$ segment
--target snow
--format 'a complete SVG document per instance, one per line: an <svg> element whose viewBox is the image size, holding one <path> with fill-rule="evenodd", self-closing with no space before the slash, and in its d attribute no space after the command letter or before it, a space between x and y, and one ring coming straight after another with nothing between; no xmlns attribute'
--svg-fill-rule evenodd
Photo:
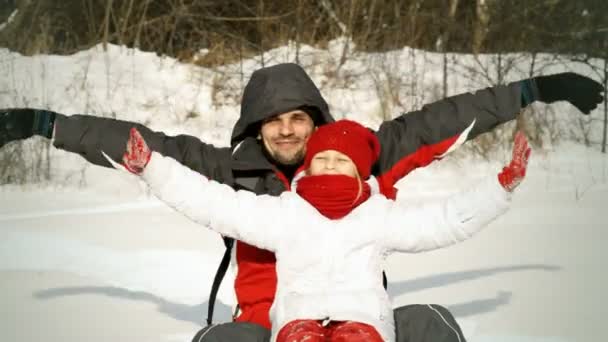
<svg viewBox="0 0 608 342"><path fill-rule="evenodd" d="M52 182L22 186L0 186L0 330L3 340L28 341L44 338L51 341L189 341L205 319L209 289L224 248L218 235L189 221L153 198L135 178L107 169L88 165L79 157L51 149ZM603 245L608 236L604 204L608 194L608 158L594 147L580 145L581 133L575 130L581 117L569 104L560 103L549 106L535 105L536 109L554 114L565 135L564 141L533 151L528 176L515 195L511 211L469 241L446 249L417 255L396 254L387 259L388 288L396 306L412 303L437 303L451 308L471 342L567 342L597 340L604 334L601 319L608 314L604 293L608 285L605 269L608 253ZM0 108L19 106L43 107L69 114L86 113L136 121L170 134L187 133L219 146L226 146L239 109L238 102L244 85L253 70L260 67L262 56L212 70L152 54L109 44L107 52L100 46L69 56L24 56L0 49L0 69L6 76L0 79ZM349 117L376 128L386 116L415 109L440 96L442 55L407 48L382 54L352 54L341 67L338 63L346 40L335 40L325 51L303 45L299 58L327 98L335 117ZM501 145L489 161L459 151L426 168L414 172L399 183L399 199L414 202L447 196L490 173L497 172L509 156L509 149ZM490 85L495 79L496 55L450 55L449 93L454 94ZM535 71L547 73L570 69L595 77L593 69L552 56L538 55ZM235 300L231 285L235 275L229 272L217 298L215 321L228 321ZM509 82L529 75L530 55L514 54L500 57L513 65L503 75ZM267 52L263 57L266 64L295 60L293 44ZM592 141L599 141L601 108L590 116ZM78 177L66 177L81 169L85 186ZM400 101L387 101L383 96L391 93Z"/></svg>

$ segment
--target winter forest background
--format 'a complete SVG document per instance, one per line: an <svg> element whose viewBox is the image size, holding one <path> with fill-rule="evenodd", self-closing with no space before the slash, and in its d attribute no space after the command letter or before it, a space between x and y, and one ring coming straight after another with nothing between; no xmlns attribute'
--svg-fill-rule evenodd
<svg viewBox="0 0 608 342"><path fill-rule="evenodd" d="M212 113L220 108L235 107L251 71L257 67L288 61L301 63L313 77L336 111L344 97L369 89L363 111L338 113L366 117L370 125L450 95L532 76L569 69L588 75L605 84L608 80L608 2L592 0L575 1L545 0L532 2L519 0L348 0L340 1L314 0L234 0L218 1L196 0L65 0L0 0L0 45L5 47L0 67L6 76L0 96L5 105L39 105L67 113L85 113L133 120L134 111L162 112L162 119L183 129L185 121L217 120ZM138 105L133 98L120 105L109 98L125 84L126 75L112 80L112 68L118 64L111 51L119 46L158 55L160 73L163 64L190 68L184 76L196 92L209 98L208 104L190 100L177 106L173 104L176 89L160 89L164 84L147 83L158 92L154 99ZM606 152L606 105L588 117L567 115L566 122L554 108L535 107L525 111L516 125L525 130L537 147L563 139L579 141L592 148ZM79 100L67 107L59 105L53 96L61 96L66 91L40 89L42 82L28 71L21 75L13 53L33 57L43 55L72 56L93 49L110 50L99 69L84 60L79 70L70 70L73 81L64 80L62 86ZM0 183L26 182L50 179L48 154L43 145L34 147L41 153L34 168L28 168L18 145L14 151L1 151ZM497 131L482 136L466 147L487 157L497 142L504 141ZM91 82L92 74L105 73L107 106L91 88L102 86ZM44 81L68 77L66 73L41 70ZM33 63L44 70L44 63ZM138 82L132 75L131 86ZM224 114L235 118L235 112ZM196 135L205 133L189 130Z"/></svg>
<svg viewBox="0 0 608 342"><path fill-rule="evenodd" d="M25 106L51 109L68 115L82 113L135 121L170 134L190 134L218 146L227 146L232 127L238 116L242 90L254 69L282 62L299 62L317 83L336 118L349 117L376 129L381 122L445 97L532 76L571 70L608 85L608 1L593 0L283 0L0 0L0 108ZM198 227L156 201L137 182L114 171L85 163L82 158L54 148L47 139L37 137L0 148L0 339L18 341L48 340L57 341L189 341L206 313L208 289L224 248L216 234ZM411 174L398 184L400 198L414 202L441 198L499 169L509 156L514 130L523 128L534 146L529 172L508 214L472 240L445 250L425 254L392 256L387 262L389 292L398 306L410 303L440 303L450 308L472 342L565 342L601 340L606 309L606 264L608 173L607 141L608 107L605 102L587 117L565 102L549 105L535 104L523 111L518 120L477 138L441 161ZM233 302L230 271L217 299L216 319L228 320Z"/></svg>

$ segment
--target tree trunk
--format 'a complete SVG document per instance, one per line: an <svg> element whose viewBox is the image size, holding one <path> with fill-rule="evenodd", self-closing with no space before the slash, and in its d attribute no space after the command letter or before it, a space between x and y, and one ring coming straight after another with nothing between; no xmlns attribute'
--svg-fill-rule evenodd
<svg viewBox="0 0 608 342"><path fill-rule="evenodd" d="M301 38L302 22L301 18L302 14L302 0L298 0L296 15L296 32L295 37L296 51L295 60L296 64L300 64L300 44Z"/></svg>
<svg viewBox="0 0 608 342"><path fill-rule="evenodd" d="M603 132L602 149L602 153L606 153L607 140L608 120L608 96L604 96L604 121ZM608 90L608 58L604 58L604 75L603 79L604 83L604 88Z"/></svg>
<svg viewBox="0 0 608 342"><path fill-rule="evenodd" d="M440 47L443 54L443 96L445 99L448 95L448 63L449 63L446 50L447 51L450 32L452 28L455 21L456 12L458 7L459 0L450 0L449 5L448 19L447 24L445 30L440 39Z"/></svg>
<svg viewBox="0 0 608 342"><path fill-rule="evenodd" d="M477 55L481 50L486 35L488 31L488 27L490 19L489 6L488 2L491 0L476 0L476 15L477 19L474 26L472 46L472 52Z"/></svg>
<svg viewBox="0 0 608 342"><path fill-rule="evenodd" d="M107 51L107 45L109 32L110 18L113 0L108 0L104 18L104 24L103 43L103 47L104 51Z"/></svg>

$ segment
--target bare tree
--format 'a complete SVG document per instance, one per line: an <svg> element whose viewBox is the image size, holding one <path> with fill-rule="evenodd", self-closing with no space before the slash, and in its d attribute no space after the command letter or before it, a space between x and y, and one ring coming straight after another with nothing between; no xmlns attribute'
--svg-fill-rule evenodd
<svg viewBox="0 0 608 342"><path fill-rule="evenodd" d="M471 46L472 53L477 54L481 52L484 40L489 29L489 24L491 16L490 12L491 0L476 0L475 4L475 8L476 18L473 30L472 48Z"/></svg>
<svg viewBox="0 0 608 342"><path fill-rule="evenodd" d="M112 6L113 0L108 0L106 5L106 9L104 18L104 22L103 39L102 38L103 46L104 50L107 50L108 37L109 33L110 22L110 18L112 11Z"/></svg>
<svg viewBox="0 0 608 342"><path fill-rule="evenodd" d="M604 119L603 123L602 146L602 153L606 153L607 140L608 130L608 97L605 93L604 100ZM604 89L608 89L608 58L604 58L603 62L604 70L603 79Z"/></svg>
<svg viewBox="0 0 608 342"><path fill-rule="evenodd" d="M459 0L449 0L449 6L447 24L443 34L439 39L438 44L438 50L443 53L443 96L444 98L448 96L448 53L447 51L450 34L451 31L454 26Z"/></svg>

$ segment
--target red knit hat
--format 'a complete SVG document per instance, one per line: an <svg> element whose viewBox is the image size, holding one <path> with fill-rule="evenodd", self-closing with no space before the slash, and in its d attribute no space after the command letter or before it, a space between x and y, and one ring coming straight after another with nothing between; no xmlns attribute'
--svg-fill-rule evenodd
<svg viewBox="0 0 608 342"><path fill-rule="evenodd" d="M303 168L308 170L312 159L317 153L327 150L335 150L348 156L355 164L359 174L362 179L367 179L370 175L372 166L378 158L380 153L380 145L378 140L373 132L356 122L344 119L338 121L320 126L311 136L307 143L307 148Z"/></svg>

